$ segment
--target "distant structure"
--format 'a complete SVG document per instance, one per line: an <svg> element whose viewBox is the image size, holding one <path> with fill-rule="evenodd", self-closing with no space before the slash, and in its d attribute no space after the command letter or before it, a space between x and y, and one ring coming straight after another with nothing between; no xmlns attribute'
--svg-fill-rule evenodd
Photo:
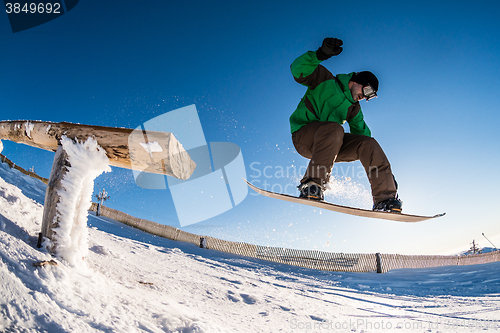
<svg viewBox="0 0 500 333"><path fill-rule="evenodd" d="M96 215L99 216L100 216L100 211L101 207L106 200L110 199L110 197L106 191L105 192L105 188L103 188L102 192L99 193L96 197L99 201L98 203Z"/></svg>
<svg viewBox="0 0 500 333"><path fill-rule="evenodd" d="M471 244L471 248L468 250L467 254L478 254L482 253L481 249L477 247L477 243L476 245L475 240L474 239L472 243Z"/></svg>

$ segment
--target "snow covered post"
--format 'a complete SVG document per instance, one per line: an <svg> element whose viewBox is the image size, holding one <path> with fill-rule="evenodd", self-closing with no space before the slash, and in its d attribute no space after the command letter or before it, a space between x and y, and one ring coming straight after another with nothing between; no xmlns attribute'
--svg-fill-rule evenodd
<svg viewBox="0 0 500 333"><path fill-rule="evenodd" d="M50 252L62 258L71 264L76 265L87 255L88 247L88 240L87 219L88 209L91 205L94 179L102 173L111 171L105 151L98 145L96 139L88 138L86 142L75 142L64 135L61 140L61 144L57 149L48 184L45 199L41 233L45 240L43 244Z"/></svg>

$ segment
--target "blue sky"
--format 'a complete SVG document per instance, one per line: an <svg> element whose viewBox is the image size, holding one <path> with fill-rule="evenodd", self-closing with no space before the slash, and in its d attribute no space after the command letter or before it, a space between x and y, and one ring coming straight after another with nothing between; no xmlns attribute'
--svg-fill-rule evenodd
<svg viewBox="0 0 500 333"><path fill-rule="evenodd" d="M500 5L494 1L435 1L407 2L401 1L341 3L329 0L311 4L300 1L203 2L121 1L119 6L111 2L82 1L70 12L46 24L13 34L6 15L0 15L1 70L0 91L0 119L28 119L134 128L169 111L195 103L207 142L231 142L240 146L249 179L268 183L276 189L292 188L307 162L296 153L291 142L288 119L306 90L294 81L288 69L293 60L304 52L317 49L325 37L338 37L344 40L344 53L322 63L335 74L366 70L374 72L380 80L379 98L361 103L367 123L388 156L399 184L405 212L416 214L448 213L444 218L416 224L407 224L347 216L249 194L243 202L225 213L184 229L191 232L255 244L343 252L377 252L412 254L447 253L466 248L474 238L483 246L489 245L480 234L484 232L494 243L500 243L498 171L500 145L497 134L500 123L497 89L500 73L500 32L497 28ZM113 168L113 172L97 178L96 188L105 186L111 197L107 205L134 215L179 227L179 223L169 190L157 191L140 189L135 185L131 171ZM333 174L351 177L345 197L331 199L338 203L366 207L368 183L359 163L337 164ZM54 153L4 141L4 154L23 167L34 167L40 175L48 177Z"/></svg>

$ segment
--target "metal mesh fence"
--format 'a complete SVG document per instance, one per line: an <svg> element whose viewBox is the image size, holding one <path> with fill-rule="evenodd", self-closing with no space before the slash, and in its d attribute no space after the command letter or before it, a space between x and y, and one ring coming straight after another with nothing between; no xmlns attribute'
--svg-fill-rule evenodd
<svg viewBox="0 0 500 333"><path fill-rule="evenodd" d="M149 233L172 240L192 243L204 248L285 264L307 268L331 271L352 272L369 272L376 271L382 274L392 269L409 268L421 268L454 265L472 265L500 261L500 251L481 254L457 256L423 255L373 254L335 253L313 250L299 250L275 247L269 247L237 242L228 241L208 236L202 236L186 232L172 226L162 225L148 220L140 219L116 210L103 206L100 210L100 214ZM91 211L97 212L97 203L92 203Z"/></svg>
<svg viewBox="0 0 500 333"><path fill-rule="evenodd" d="M122 212L109 208L105 206L101 206L100 211L100 215L110 218L130 226L154 235L177 241L190 242L200 246L200 236L180 230L171 226L159 224L148 220L137 218ZM93 202L89 210L92 211L97 212L97 204Z"/></svg>
<svg viewBox="0 0 500 333"><path fill-rule="evenodd" d="M386 272L393 269L404 268L420 268L442 266L453 265L457 265L459 256L443 256L421 255L410 255L388 254L380 254L381 259L381 263L380 267L382 272Z"/></svg>
<svg viewBox="0 0 500 333"><path fill-rule="evenodd" d="M420 255L409 255L387 254L381 254L381 268L382 272L386 272L392 269L405 268L419 268L443 266L454 265L470 265L488 263L498 261L500 261L500 251L493 251L495 252L471 255L454 256Z"/></svg>
<svg viewBox="0 0 500 333"><path fill-rule="evenodd" d="M308 268L333 271L367 272L376 270L376 263L375 254L332 253L315 250L298 250L282 248L268 247L258 246L256 255L254 257L270 261Z"/></svg>

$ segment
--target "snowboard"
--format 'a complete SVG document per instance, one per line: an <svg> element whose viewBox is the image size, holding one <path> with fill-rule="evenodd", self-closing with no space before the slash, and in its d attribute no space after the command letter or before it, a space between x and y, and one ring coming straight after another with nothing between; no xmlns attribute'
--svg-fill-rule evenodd
<svg viewBox="0 0 500 333"><path fill-rule="evenodd" d="M294 203L303 204L319 208L337 212L357 216L382 219L401 222L418 222L444 216L445 213L432 216L423 216L400 213L395 213L375 211L352 207L334 204L323 201L316 201L273 192L262 189L257 187L246 180L245 181L249 187L258 193L265 196L290 202Z"/></svg>
<svg viewBox="0 0 500 333"><path fill-rule="evenodd" d="M0 121L0 140L4 139L55 152L63 135L75 141L84 142L90 137L94 138L97 142L106 152L110 165L118 167L172 176L181 179L189 179L196 166L189 155L172 133L165 132L147 131L140 128L136 129L119 128L79 124L64 122L57 123L53 122L18 120L16 121Z"/></svg>

